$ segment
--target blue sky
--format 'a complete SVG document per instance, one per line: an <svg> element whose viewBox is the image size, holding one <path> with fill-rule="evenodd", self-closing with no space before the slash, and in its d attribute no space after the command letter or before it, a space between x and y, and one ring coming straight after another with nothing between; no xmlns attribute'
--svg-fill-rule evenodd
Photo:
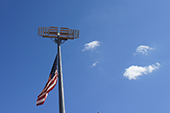
<svg viewBox="0 0 170 113"><path fill-rule="evenodd" d="M48 78L57 50L56 45L49 39L38 36L38 27L41 26L47 27L51 26L62 27L66 27L80 30L80 35L79 39L66 41L62 46L62 62L63 68L65 101L66 113L152 113L170 113L170 69L170 55L169 51L170 45L170 0L102 0L98 1L94 0L65 0L61 1L53 0L31 0L27 1L23 0L1 0L0 9L0 28L1 32L0 51L1 51L0 58L1 62L0 65L1 69L0 84L0 113L54 113L58 112L58 85L50 92L44 105L36 107L36 101L37 97L42 90Z"/></svg>

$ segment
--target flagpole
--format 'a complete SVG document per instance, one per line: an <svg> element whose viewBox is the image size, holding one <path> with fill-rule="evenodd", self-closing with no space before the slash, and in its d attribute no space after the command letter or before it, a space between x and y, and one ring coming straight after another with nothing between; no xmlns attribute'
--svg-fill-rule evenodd
<svg viewBox="0 0 170 113"><path fill-rule="evenodd" d="M58 45L58 72L58 76L59 92L59 113L65 113L65 109L64 94L63 77L62 70L62 66L61 53L61 49L60 45L69 39L75 39L79 38L79 30L66 28L67 27L60 27L60 32L58 28L58 27L51 26L49 27L38 27L38 35L43 37L45 38L49 38ZM44 100L42 104L43 104L45 100Z"/></svg>
<svg viewBox="0 0 170 113"><path fill-rule="evenodd" d="M59 80L58 82L59 84L59 113L65 113L65 109L64 94L64 90L63 81L62 66L61 51L61 46L60 48L61 41L59 35L58 38L57 42L58 46L58 74L59 78L58 76Z"/></svg>

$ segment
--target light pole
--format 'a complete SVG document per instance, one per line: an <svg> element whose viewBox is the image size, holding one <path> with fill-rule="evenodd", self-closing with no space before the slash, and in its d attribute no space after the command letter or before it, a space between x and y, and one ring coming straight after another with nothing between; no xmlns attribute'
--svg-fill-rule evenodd
<svg viewBox="0 0 170 113"><path fill-rule="evenodd" d="M58 46L58 73L59 82L58 80L59 86L59 113L65 113L65 109L64 92L63 79L62 68L61 51L61 46L59 46L67 40L70 39L75 39L79 38L79 30L64 28L66 27L60 27L60 32L58 28L59 27L39 27L38 30L38 35L43 37L46 38L51 38Z"/></svg>

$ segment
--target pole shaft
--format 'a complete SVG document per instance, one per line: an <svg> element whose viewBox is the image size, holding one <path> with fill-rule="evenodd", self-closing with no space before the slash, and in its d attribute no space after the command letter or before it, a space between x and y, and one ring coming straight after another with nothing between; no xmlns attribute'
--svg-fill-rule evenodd
<svg viewBox="0 0 170 113"><path fill-rule="evenodd" d="M61 53L61 49L60 45L61 41L59 37L58 40L58 68L59 82L58 80L59 84L59 113L65 113L65 109L64 94L64 90L63 81L62 66Z"/></svg>

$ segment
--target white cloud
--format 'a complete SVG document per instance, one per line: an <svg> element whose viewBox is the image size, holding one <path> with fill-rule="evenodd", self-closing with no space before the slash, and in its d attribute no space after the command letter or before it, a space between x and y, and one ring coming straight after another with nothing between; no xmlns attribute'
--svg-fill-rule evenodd
<svg viewBox="0 0 170 113"><path fill-rule="evenodd" d="M97 63L100 63L97 61L91 65L93 66L91 67L95 67Z"/></svg>
<svg viewBox="0 0 170 113"><path fill-rule="evenodd" d="M82 51L88 50L92 50L98 46L100 46L100 45L99 41L91 41L93 42L87 43L83 46L85 46L83 50Z"/></svg>
<svg viewBox="0 0 170 113"><path fill-rule="evenodd" d="M148 50L152 50L154 49L150 47L145 45L141 45L136 48L136 53L134 53L134 55L142 53L140 54L144 55L148 55Z"/></svg>
<svg viewBox="0 0 170 113"><path fill-rule="evenodd" d="M160 65L159 63L157 63L147 66L143 67L139 66L135 66L133 65L126 69L125 68L125 72L123 76L127 77L129 80L133 80L132 79L136 80L139 76L146 75L149 73L152 73L154 70L159 69Z"/></svg>

